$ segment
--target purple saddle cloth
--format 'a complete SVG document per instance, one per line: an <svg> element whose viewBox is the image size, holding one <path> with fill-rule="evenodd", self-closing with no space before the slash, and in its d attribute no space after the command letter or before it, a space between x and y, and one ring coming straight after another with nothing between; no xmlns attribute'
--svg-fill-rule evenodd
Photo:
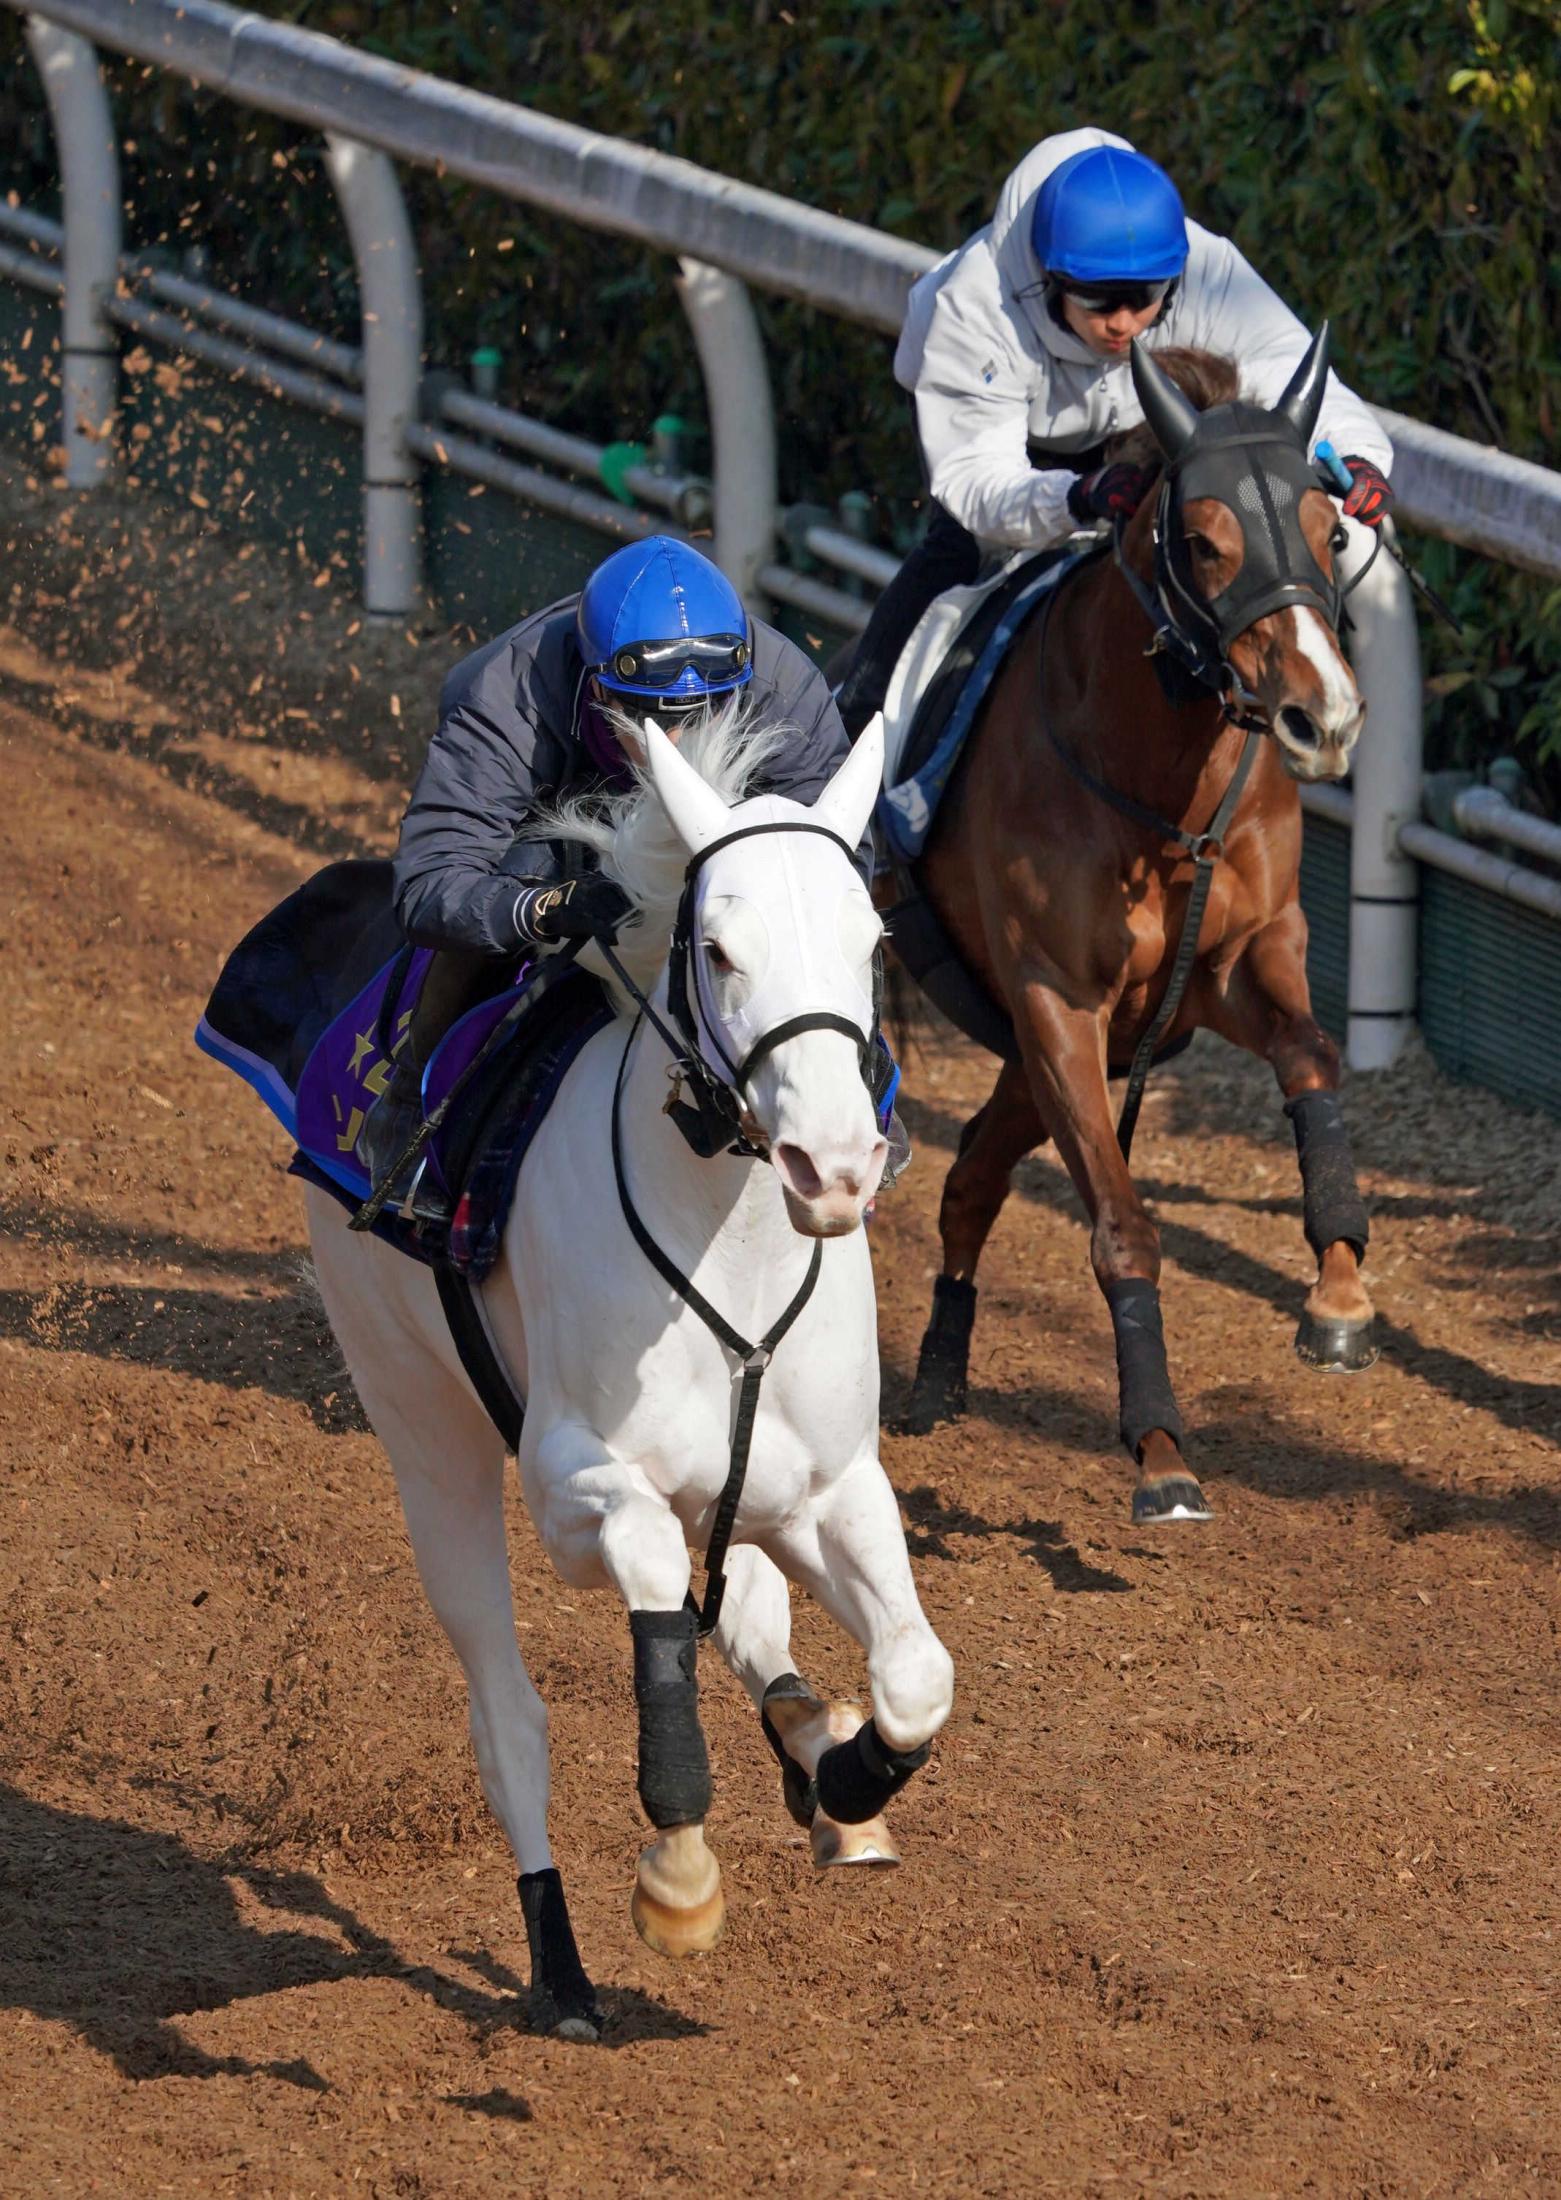
<svg viewBox="0 0 1561 2200"><path fill-rule="evenodd" d="M432 954L405 946L391 912L389 863L358 860L329 866L266 915L228 958L196 1032L196 1044L251 1084L297 1143L291 1169L355 1209L369 1195L369 1179L354 1150L368 1109L384 1090L395 1051L403 1041ZM573 966L543 959L510 968L499 990L463 1015L443 1038L423 1074L424 1109L432 1111L480 1053L495 1028L523 997L526 1005L507 1036L472 1075L433 1142L430 1164L455 1206L448 1233L383 1214L375 1233L417 1259L449 1263L478 1281L496 1261L522 1160L569 1068L588 1039L612 1020L601 984Z"/></svg>

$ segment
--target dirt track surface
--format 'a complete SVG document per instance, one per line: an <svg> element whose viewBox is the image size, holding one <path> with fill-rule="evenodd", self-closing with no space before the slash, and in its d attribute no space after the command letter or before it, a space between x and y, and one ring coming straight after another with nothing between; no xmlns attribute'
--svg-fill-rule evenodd
<svg viewBox="0 0 1561 2200"><path fill-rule="evenodd" d="M7 1647L0 1746L0 2189L20 2194L848 2192L1486 2194L1561 2189L1557 2059L1557 1617L1561 1610L1561 1188L1555 1127L1444 1083L1421 1061L1347 1092L1376 1229L1369 1274L1385 1318L1384 1363L1349 1382L1309 1374L1289 1350L1307 1267L1289 1134L1264 1074L1207 1045L1155 1086L1136 1155L1165 1227L1167 1330L1214 1526L1147 1537L1129 1526L1108 1336L1073 1198L1052 1161L1029 1162L984 1268L970 1417L957 1431L886 1443L930 1616L956 1658L960 1696L932 1764L895 1808L902 1872L813 1875L746 1700L707 1660L705 1693L731 1924L715 1956L673 1969L634 1939L626 1899L639 1840L627 1628L611 1602L564 1591L514 1508L512 1559L523 1649L553 1716L556 1851L611 2026L599 2050L533 2039L515 2021L526 1956L508 1855L476 1787L458 1672L420 1597L383 1458L361 1421L305 1278L299 1196L271 1118L188 1040L221 954L262 909L331 853L384 846L442 663L443 639L350 636L351 608L263 554L241 563L196 521L147 539L135 514L74 508L6 468L0 688L8 1029L0 1289L0 1464ZM986 1078L974 1054L948 1049L910 1062L918 1165L875 1224L888 1410L901 1398L930 1293L940 1172ZM807 1607L797 1635L807 1670L838 1694L861 1686L858 1656Z"/></svg>

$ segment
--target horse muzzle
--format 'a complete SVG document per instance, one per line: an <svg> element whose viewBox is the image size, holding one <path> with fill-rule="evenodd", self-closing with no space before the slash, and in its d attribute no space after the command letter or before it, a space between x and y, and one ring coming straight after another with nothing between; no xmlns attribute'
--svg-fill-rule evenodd
<svg viewBox="0 0 1561 2200"><path fill-rule="evenodd" d="M781 1139L771 1147L771 1159L782 1187L789 1220L799 1234L812 1237L845 1236L860 1225L865 1209L878 1187L888 1154L887 1141L880 1133L862 1150L810 1153L798 1144Z"/></svg>
<svg viewBox="0 0 1561 2200"><path fill-rule="evenodd" d="M1347 774L1365 716L1365 702L1357 696L1353 709L1340 721L1330 724L1299 704L1286 704L1273 714L1272 730L1287 772L1303 784L1337 781Z"/></svg>

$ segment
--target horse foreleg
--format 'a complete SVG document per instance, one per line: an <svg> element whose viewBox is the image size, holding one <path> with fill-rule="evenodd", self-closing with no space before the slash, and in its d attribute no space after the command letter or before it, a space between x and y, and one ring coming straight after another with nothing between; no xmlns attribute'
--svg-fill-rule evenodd
<svg viewBox="0 0 1561 2200"><path fill-rule="evenodd" d="M1091 1220L1091 1264L1112 1318L1118 1369L1121 1438L1141 1470L1131 1503L1135 1523L1209 1519L1211 1509L1182 1456L1183 1423L1170 1382L1159 1296L1160 1248L1158 1232L1137 1192L1117 1142L1106 1070L1105 1024L1101 1013L1071 1006L1048 983L1026 982L1017 1002L1015 1020L1039 1117L1054 1139Z"/></svg>
<svg viewBox="0 0 1561 2200"><path fill-rule="evenodd" d="M862 1645L867 1654L873 1711L864 1722L852 1707L832 1706L830 1718L786 1715L785 1747L813 1780L821 1816L876 1843L880 1813L924 1761L952 1706L953 1664L927 1621L916 1593L895 1496L877 1458L861 1460L771 1544L774 1557ZM896 1861L892 1845L880 1856L838 1860ZM772 1718L785 1710L774 1704Z"/></svg>
<svg viewBox="0 0 1561 2200"><path fill-rule="evenodd" d="M528 1492L542 1541L563 1578L583 1587L607 1578L629 1607L638 1726L638 1793L657 1838L640 1853L630 1914L643 1939L660 1953L679 1957L711 1949L722 1935L725 1907L718 1864L703 1835L712 1792L709 1760L698 1712L696 1621L684 1603L691 1573L683 1530L667 1504L635 1468L610 1456L597 1433L580 1422L563 1422L544 1432L525 1468Z"/></svg>
<svg viewBox="0 0 1561 2200"><path fill-rule="evenodd" d="M898 1853L881 1819L863 1827L841 1828L819 1809L813 1773L817 1758L832 1743L850 1738L865 1718L858 1705L825 1702L793 1666L790 1639L790 1590L784 1575L757 1545L732 1545L725 1566L727 1586L712 1641L752 1699L781 1770L784 1802L794 1822L809 1833L815 1864L898 1862Z"/></svg>
<svg viewBox="0 0 1561 2200"><path fill-rule="evenodd" d="M905 1434L925 1435L941 1422L958 1418L965 1410L970 1346L976 1302L975 1272L982 1250L1010 1189L1013 1168L1046 1137L1022 1065L1016 1063L1004 1065L990 1099L965 1127L943 1189L940 1216L944 1268L935 1282L932 1314L921 1343L912 1397L902 1425Z"/></svg>
<svg viewBox="0 0 1561 2200"><path fill-rule="evenodd" d="M1313 1018L1305 969L1306 927L1298 906L1293 904L1253 940L1234 969L1222 999L1211 1004L1209 1022L1226 1037L1271 1063L1293 1128L1303 1188L1304 1231L1319 1265L1295 1337L1295 1350L1306 1364L1333 1371L1359 1371L1375 1362L1374 1308L1360 1276L1369 1233L1340 1102L1338 1048Z"/></svg>

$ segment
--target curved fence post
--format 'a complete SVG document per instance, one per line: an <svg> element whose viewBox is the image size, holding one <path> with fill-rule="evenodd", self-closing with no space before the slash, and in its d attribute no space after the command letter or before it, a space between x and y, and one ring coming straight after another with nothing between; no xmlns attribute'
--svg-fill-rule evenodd
<svg viewBox="0 0 1561 2200"><path fill-rule="evenodd" d="M777 518L776 440L773 402L761 336L748 289L738 278L706 262L683 255L676 286L693 333L705 381L711 426L715 560L756 615L763 616L767 602L759 574L773 555Z"/></svg>
<svg viewBox="0 0 1561 2200"><path fill-rule="evenodd" d="M1389 1067L1414 1027L1417 1002L1418 871L1399 845L1399 831L1420 816L1423 768L1421 668L1413 600L1403 569L1383 549L1348 601L1355 632L1350 653L1369 714L1351 765L1354 805L1351 857L1347 1061L1354 1070Z"/></svg>
<svg viewBox="0 0 1561 2200"><path fill-rule="evenodd" d="M421 533L418 472L407 434L417 420L422 372L422 298L414 244L401 189L392 162L385 154L344 136L327 134L327 164L351 239L358 276L362 330L364 543L363 600L369 615L401 617L416 607L421 577Z"/></svg>
<svg viewBox="0 0 1561 2200"><path fill-rule="evenodd" d="M109 479L117 467L118 346L107 312L118 278L122 222L118 156L113 119L95 48L86 39L37 15L27 17L28 44L43 80L58 152L64 213L62 371L65 480L73 488L88 488Z"/></svg>

